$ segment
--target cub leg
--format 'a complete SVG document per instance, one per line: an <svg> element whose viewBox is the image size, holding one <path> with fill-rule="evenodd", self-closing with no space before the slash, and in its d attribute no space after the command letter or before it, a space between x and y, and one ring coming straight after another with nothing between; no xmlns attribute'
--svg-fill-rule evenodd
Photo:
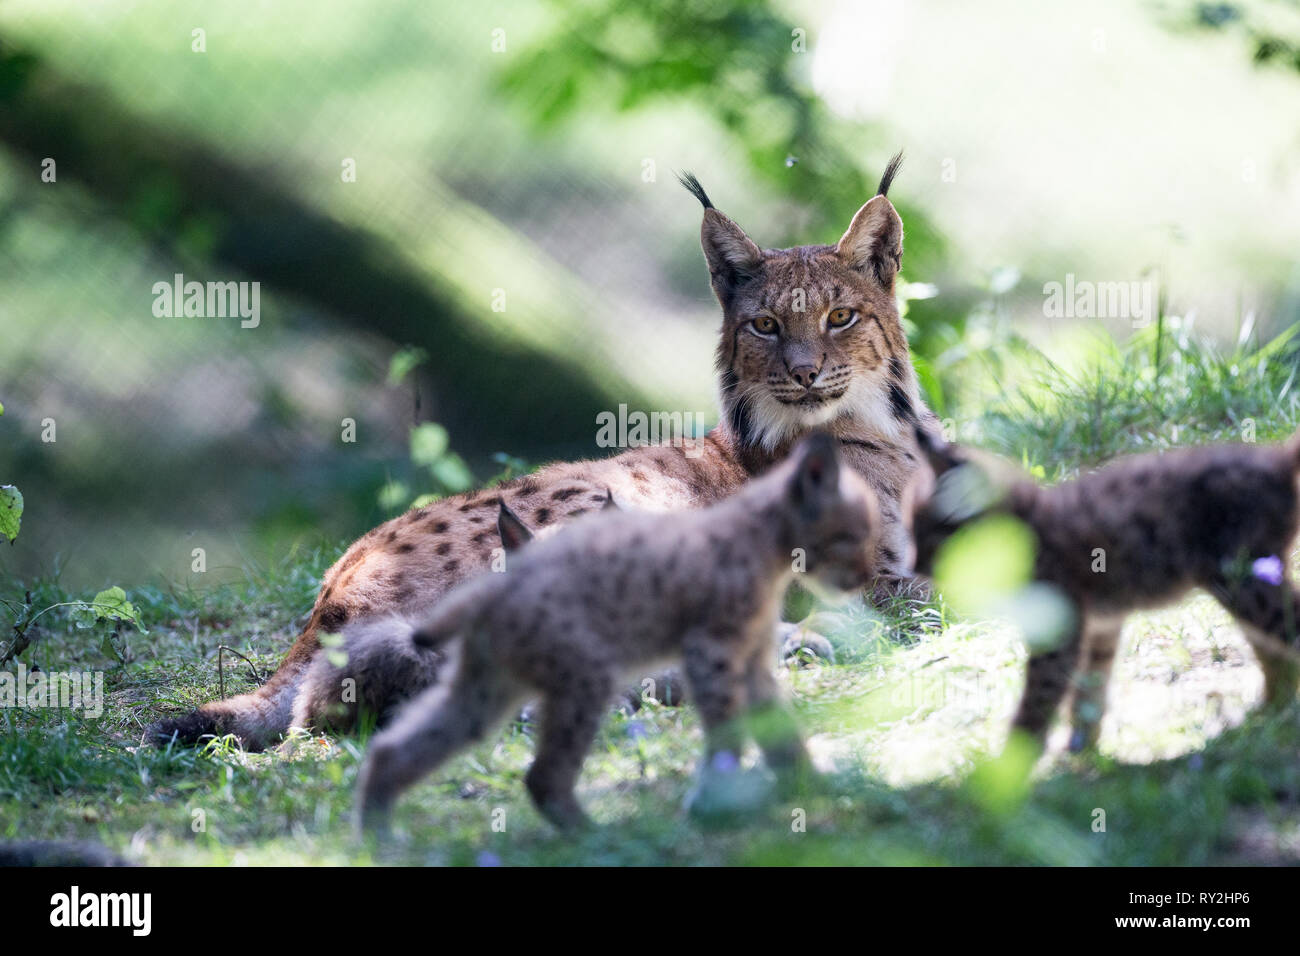
<svg viewBox="0 0 1300 956"><path fill-rule="evenodd" d="M1105 711L1107 690L1119 642L1122 619L1095 620L1091 619L1084 630L1077 683L1072 706L1072 730L1069 747L1072 753L1095 749L1100 734L1102 720Z"/></svg>
<svg viewBox="0 0 1300 956"><path fill-rule="evenodd" d="M467 656L447 687L433 686L416 697L401 711L392 725L372 738L358 781L356 821L358 831L386 832L393 804L400 793L455 753L482 738L495 727L519 695L519 689L481 661Z"/></svg>
<svg viewBox="0 0 1300 956"><path fill-rule="evenodd" d="M1041 750L1044 746L1051 722L1070 684L1071 671L1079 659L1081 632L1077 622L1057 648L1030 656L1028 665L1025 686L1012 728L1028 734Z"/></svg>
<svg viewBox="0 0 1300 956"><path fill-rule="evenodd" d="M1295 654L1300 648L1296 635L1300 614L1300 605L1294 592L1293 583L1286 577L1278 584L1252 575L1240 580L1221 579L1212 586L1211 591L1239 621L1263 672L1265 707L1278 709L1290 703L1295 697L1300 670Z"/></svg>
<svg viewBox="0 0 1300 956"><path fill-rule="evenodd" d="M814 771L798 725L790 711L782 700L780 688L771 666L769 649L763 646L750 657L745 674L747 700L753 732L769 767L777 776L780 787L786 792L796 792L810 780Z"/></svg>
<svg viewBox="0 0 1300 956"><path fill-rule="evenodd" d="M746 699L745 674L747 660L734 643L725 642L703 633L688 636L683 643L683 654L689 693L699 712L704 725L706 740L706 766L712 765L717 756L730 753L738 762L743 750L745 735L739 721ZM765 643L764 650L771 653Z"/></svg>
<svg viewBox="0 0 1300 956"><path fill-rule="evenodd" d="M560 830L570 830L585 826L590 822L577 800L574 791L582 766L607 708L607 704L614 682L611 673L592 667L579 673L567 672L562 686L549 689L543 698L540 737L534 761L525 777L525 784L539 812Z"/></svg>

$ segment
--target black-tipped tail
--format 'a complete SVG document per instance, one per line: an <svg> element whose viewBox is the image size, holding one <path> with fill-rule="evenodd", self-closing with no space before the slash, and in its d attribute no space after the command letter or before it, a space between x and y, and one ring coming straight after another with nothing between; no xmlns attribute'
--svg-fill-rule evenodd
<svg viewBox="0 0 1300 956"><path fill-rule="evenodd" d="M702 186L694 174L689 171L685 171L677 174L678 181L699 201L706 210L715 208Z"/></svg>
<svg viewBox="0 0 1300 956"><path fill-rule="evenodd" d="M877 195L886 196L901 165L903 158L903 150L899 150L891 159L883 172L882 177L878 186Z"/></svg>
<svg viewBox="0 0 1300 956"><path fill-rule="evenodd" d="M198 710L180 717L163 719L149 726L145 734L146 741L163 748L170 743L186 746L192 746L213 738L225 735L218 716L202 710Z"/></svg>

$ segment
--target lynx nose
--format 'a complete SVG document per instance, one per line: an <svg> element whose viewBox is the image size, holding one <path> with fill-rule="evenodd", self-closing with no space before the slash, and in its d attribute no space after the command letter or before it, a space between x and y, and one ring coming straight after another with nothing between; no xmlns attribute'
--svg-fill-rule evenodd
<svg viewBox="0 0 1300 956"><path fill-rule="evenodd" d="M811 388L815 381L819 373L819 369L811 365L800 365L788 370L788 374L800 385L806 389Z"/></svg>

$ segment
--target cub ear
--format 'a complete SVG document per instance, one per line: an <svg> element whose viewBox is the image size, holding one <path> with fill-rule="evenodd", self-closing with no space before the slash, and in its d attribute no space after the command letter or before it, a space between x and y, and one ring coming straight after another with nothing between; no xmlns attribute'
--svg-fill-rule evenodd
<svg viewBox="0 0 1300 956"><path fill-rule="evenodd" d="M515 551L534 537L533 533L513 511L508 506L502 497L499 501L498 531L505 551Z"/></svg>
<svg viewBox="0 0 1300 956"><path fill-rule="evenodd" d="M679 173L678 179L704 206L704 214L701 230L701 243L710 273L712 286L719 301L725 306L739 284L761 271L762 251L735 222L715 208L693 173Z"/></svg>
<svg viewBox="0 0 1300 956"><path fill-rule="evenodd" d="M935 477L940 476L955 467L966 462L956 446L949 444L937 430L917 424L914 429L918 448L925 457Z"/></svg>
<svg viewBox="0 0 1300 956"><path fill-rule="evenodd" d="M903 231L901 219L890 200L882 194L874 197L859 209L834 251L849 266L892 292L895 278L901 263Z"/></svg>
<svg viewBox="0 0 1300 956"><path fill-rule="evenodd" d="M804 520L816 520L839 495L840 475L840 462L835 440L826 433L816 432L804 439L796 448L793 454L796 464L786 492L790 501Z"/></svg>

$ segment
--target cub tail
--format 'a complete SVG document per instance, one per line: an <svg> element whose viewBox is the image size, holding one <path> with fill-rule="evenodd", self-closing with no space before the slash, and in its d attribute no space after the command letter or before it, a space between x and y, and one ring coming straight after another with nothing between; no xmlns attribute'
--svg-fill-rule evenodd
<svg viewBox="0 0 1300 956"><path fill-rule="evenodd" d="M492 572L485 572L457 587L440 601L427 618L415 626L410 638L417 647L433 649L441 648L471 627L483 611L491 602L498 588L500 578Z"/></svg>

